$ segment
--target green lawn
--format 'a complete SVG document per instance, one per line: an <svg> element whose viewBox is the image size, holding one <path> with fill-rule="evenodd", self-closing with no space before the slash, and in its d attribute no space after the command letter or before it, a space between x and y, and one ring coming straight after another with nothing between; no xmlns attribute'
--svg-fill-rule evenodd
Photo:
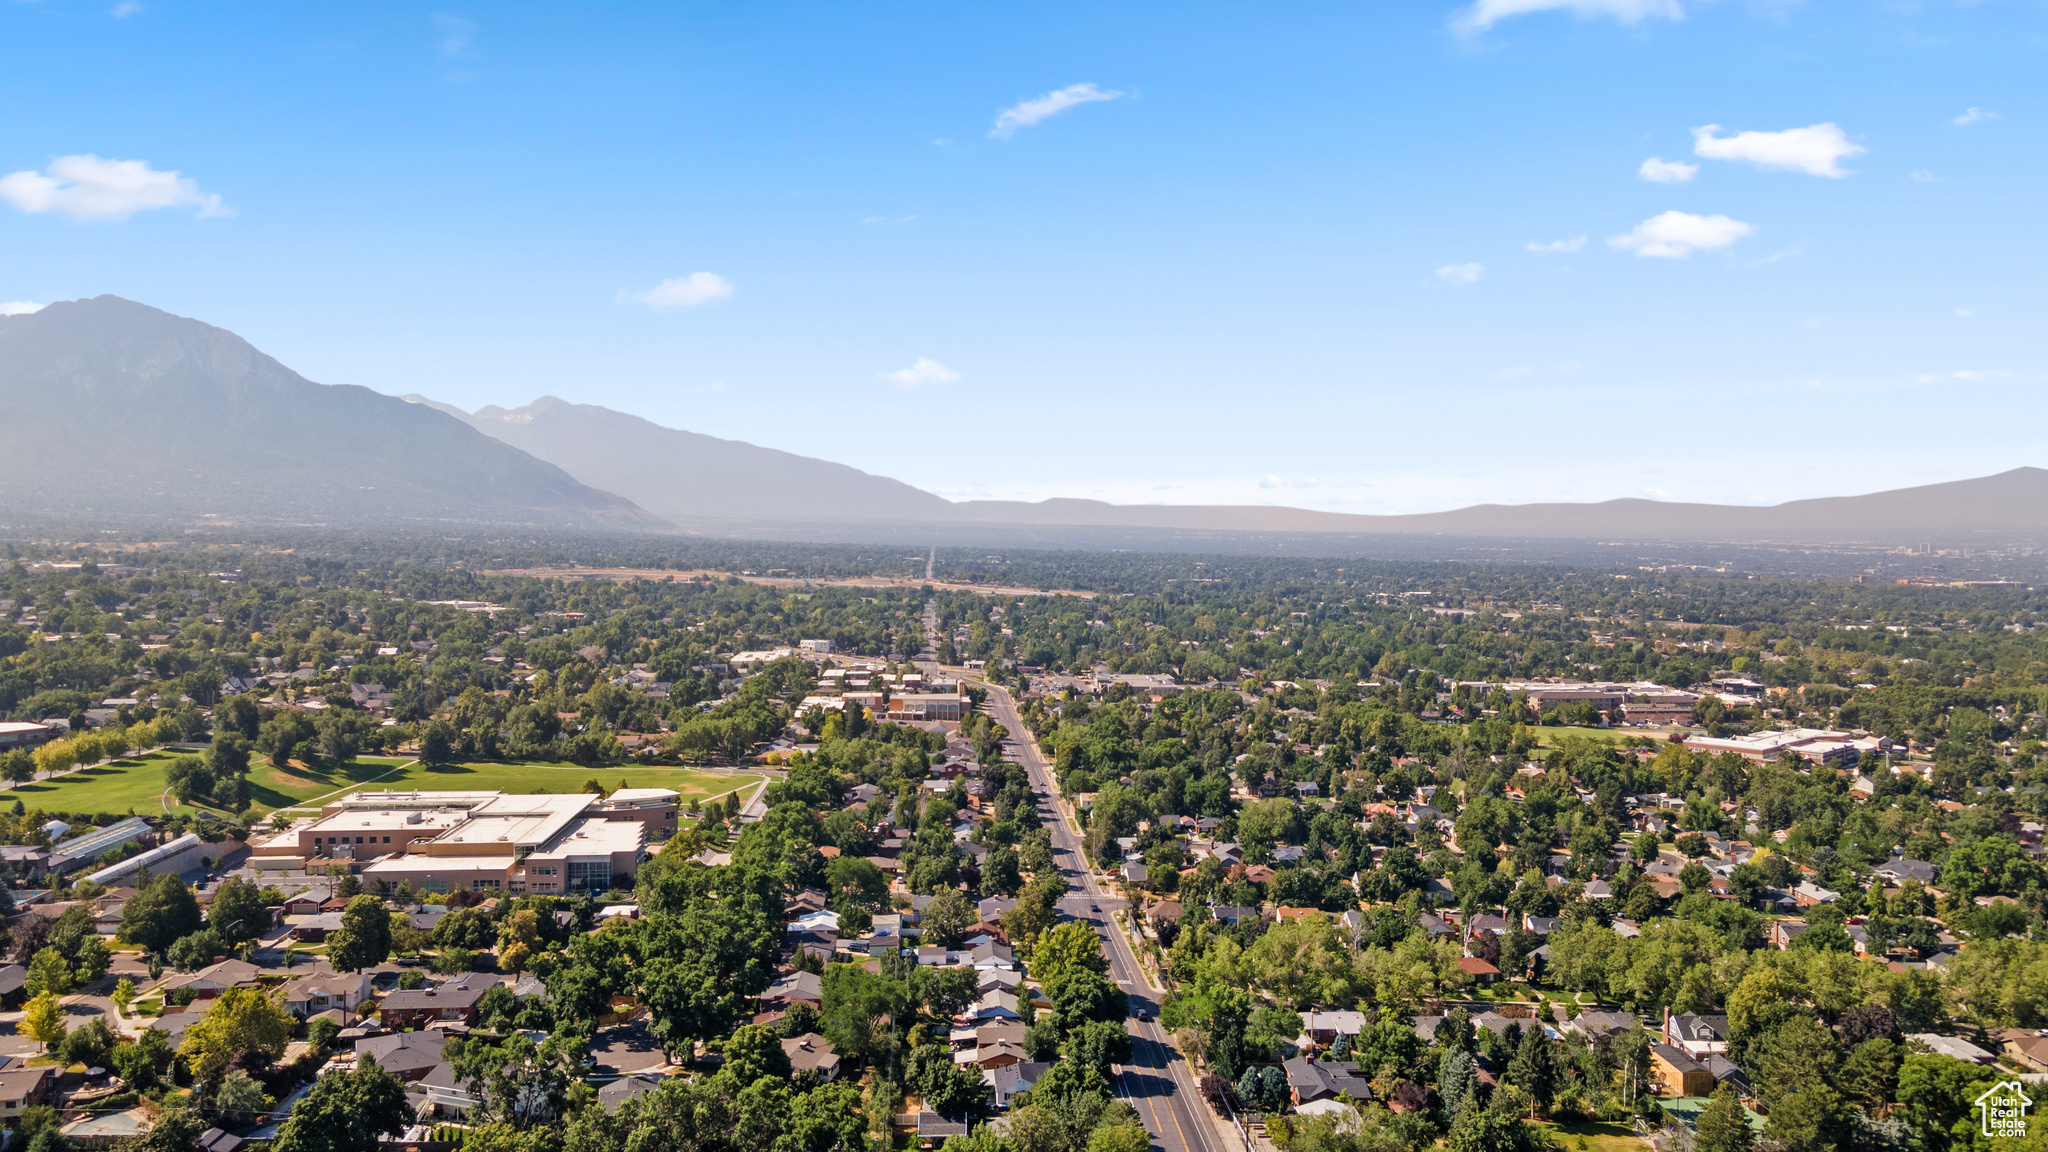
<svg viewBox="0 0 2048 1152"><path fill-rule="evenodd" d="M1632 1128L1624 1123L1607 1123L1575 1120L1555 1123L1538 1123L1532 1126L1545 1131L1562 1149L1573 1152L1583 1149L1587 1152L1641 1152L1649 1146L1634 1134Z"/></svg>
<svg viewBox="0 0 2048 1152"><path fill-rule="evenodd" d="M510 793L579 792L587 780L596 779L608 790L620 787L660 787L676 790L685 802L718 796L742 787L750 789L762 778L758 773L722 773L699 769L629 765L596 767L557 763L532 762L515 764L477 763L431 767L416 763L371 785L377 788L433 790L500 790Z"/></svg>
<svg viewBox="0 0 2048 1152"><path fill-rule="evenodd" d="M593 776L612 789L623 780L632 787L668 787L680 792L685 800L713 797L760 780L759 773L717 773L694 769L631 766L595 769L562 764L466 764L431 768L400 758L365 758L337 771L293 766L282 770L260 760L250 769L252 809L259 812L305 804L356 787L432 790L500 790L510 792L574 792ZM29 807L51 811L162 814L163 772L175 753L157 752L86 769L51 780L17 785L10 790ZM190 815L199 809L171 801L171 810ZM0 790L0 803L9 793Z"/></svg>

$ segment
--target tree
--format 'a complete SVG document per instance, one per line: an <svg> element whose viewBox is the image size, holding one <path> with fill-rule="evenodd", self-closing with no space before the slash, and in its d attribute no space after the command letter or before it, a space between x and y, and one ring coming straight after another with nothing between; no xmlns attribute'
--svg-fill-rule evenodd
<svg viewBox="0 0 2048 1152"><path fill-rule="evenodd" d="M382 1140L403 1133L410 1115L403 1084L378 1066L374 1059L363 1058L354 1072L332 1073L318 1077L311 1092L296 1105L272 1144L273 1152L377 1152Z"/></svg>
<svg viewBox="0 0 2048 1152"><path fill-rule="evenodd" d="M1510 1065L1509 1073L1514 1084L1529 1096L1538 1115L1546 1113L1555 1094L1556 1062L1549 1038L1540 1026L1531 1028L1522 1038Z"/></svg>
<svg viewBox="0 0 2048 1152"><path fill-rule="evenodd" d="M178 1052L186 1057L198 1080L210 1082L218 1078L236 1057L245 1052L258 1052L273 1061L282 1054L296 1026L296 1021L259 988L230 988L222 992L204 1018L189 1027Z"/></svg>
<svg viewBox="0 0 2048 1152"><path fill-rule="evenodd" d="M917 1000L924 1005L928 1014L936 1020L947 1021L965 1011L979 996L977 974L973 968L920 966L912 976L912 989Z"/></svg>
<svg viewBox="0 0 2048 1152"><path fill-rule="evenodd" d="M979 920L978 912L960 891L947 887L937 892L920 915L921 940L940 947L955 948L965 939L966 929Z"/></svg>
<svg viewBox="0 0 2048 1152"><path fill-rule="evenodd" d="M1110 1075L1112 1065L1126 1065L1132 1062L1133 1039L1125 1025L1092 1019L1071 1031L1060 1051L1061 1059L1081 1061L1095 1066L1107 1079Z"/></svg>
<svg viewBox="0 0 2048 1152"><path fill-rule="evenodd" d="M169 948L168 958L175 969L181 972L193 972L212 964L216 956L224 953L227 947L217 934L209 929L200 929L180 939Z"/></svg>
<svg viewBox="0 0 2048 1152"><path fill-rule="evenodd" d="M341 925L330 939L328 957L335 971L356 972L383 963L391 954L391 918L380 897L365 894L352 897L344 908Z"/></svg>
<svg viewBox="0 0 2048 1152"><path fill-rule="evenodd" d="M1856 1130L1848 1104L1834 1089L1824 1084L1814 1084L1798 1092L1782 1096L1771 1108L1766 1129L1766 1135L1778 1142L1789 1152L1835 1152L1853 1147L1851 1140Z"/></svg>
<svg viewBox="0 0 2048 1152"><path fill-rule="evenodd" d="M1716 1088L1709 1103L1698 1116L1694 1152L1753 1152L1755 1136L1736 1092L1730 1084L1724 1082Z"/></svg>
<svg viewBox="0 0 2048 1152"><path fill-rule="evenodd" d="M1463 1112L1475 1102L1478 1085L1476 1064L1471 1054L1460 1047L1446 1047L1439 1061L1438 1078L1438 1091L1446 1121L1454 1127Z"/></svg>
<svg viewBox="0 0 2048 1152"><path fill-rule="evenodd" d="M1127 994L1104 977L1086 968L1071 967L1043 987L1061 1032L1068 1033L1092 1020L1120 1023L1129 1016Z"/></svg>
<svg viewBox="0 0 2048 1152"><path fill-rule="evenodd" d="M80 1064L90 1068L108 1068L111 1064L112 1056L121 1039L102 1017L95 1017L65 1037L60 1050L62 1059L68 1064Z"/></svg>
<svg viewBox="0 0 2048 1152"><path fill-rule="evenodd" d="M273 1100L264 1092L262 1085L242 1069L231 1069L222 1079L212 1096L210 1107L213 1113L230 1126L238 1126L254 1123L257 1117L269 1110Z"/></svg>
<svg viewBox="0 0 2048 1152"><path fill-rule="evenodd" d="M134 1043L117 1047L112 1054L113 1066L129 1087L139 1091L145 1091L159 1084L175 1056L166 1032L159 1028L151 1027L143 1032Z"/></svg>
<svg viewBox="0 0 2048 1152"><path fill-rule="evenodd" d="M1041 936L1032 949L1030 956L1030 971L1047 988L1069 969L1080 969L1100 975L1108 972L1108 962L1102 951L1100 936L1093 926L1082 920L1072 920L1061 924Z"/></svg>
<svg viewBox="0 0 2048 1152"><path fill-rule="evenodd" d="M64 1011L56 994L44 989L25 1004L22 1026L32 1038L45 1045L46 1050L62 1041L67 1034Z"/></svg>
<svg viewBox="0 0 2048 1152"><path fill-rule="evenodd" d="M942 1045L932 1044L913 1049L905 1063L905 1079L924 1099L928 1109L948 1117L960 1118L980 1104L985 1092L979 1073L954 1061L951 1051Z"/></svg>
<svg viewBox="0 0 2048 1152"><path fill-rule="evenodd" d="M136 995L135 985L131 978L123 976L119 979L109 997L123 1014L127 1012Z"/></svg>
<svg viewBox="0 0 2048 1152"><path fill-rule="evenodd" d="M258 937L270 924L270 912L259 887L237 876L230 876L219 887L208 909L208 924L226 945L231 948Z"/></svg>
<svg viewBox="0 0 2048 1152"><path fill-rule="evenodd" d="M160 957L178 940L200 929L202 918L196 899L175 875L163 874L150 879L124 907L119 937L122 941L135 944Z"/></svg>
<svg viewBox="0 0 2048 1152"><path fill-rule="evenodd" d="M744 1025L737 1029L725 1043L723 1050L724 1060L720 1073L731 1081L733 1092L743 1088L764 1076L787 1080L791 1070L790 1060L781 1044L781 1038L771 1028L761 1025Z"/></svg>
<svg viewBox="0 0 2048 1152"><path fill-rule="evenodd" d="M67 994L72 988L72 969L66 958L53 947L44 947L35 954L29 965L23 987L25 994L33 997L46 992L59 996Z"/></svg>
<svg viewBox="0 0 2048 1152"><path fill-rule="evenodd" d="M189 1152L209 1126L206 1120L188 1107L169 1107L160 1112L148 1132L125 1145L126 1152Z"/></svg>

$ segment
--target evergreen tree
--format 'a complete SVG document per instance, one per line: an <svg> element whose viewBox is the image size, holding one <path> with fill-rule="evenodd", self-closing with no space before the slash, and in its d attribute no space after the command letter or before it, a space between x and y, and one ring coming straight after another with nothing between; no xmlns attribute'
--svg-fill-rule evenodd
<svg viewBox="0 0 2048 1152"><path fill-rule="evenodd" d="M1695 1152L1752 1152L1755 1136L1736 1092L1729 1084L1723 1083L1715 1090L1709 1103L1701 1112L1697 1120L1697 1130L1694 1145Z"/></svg>

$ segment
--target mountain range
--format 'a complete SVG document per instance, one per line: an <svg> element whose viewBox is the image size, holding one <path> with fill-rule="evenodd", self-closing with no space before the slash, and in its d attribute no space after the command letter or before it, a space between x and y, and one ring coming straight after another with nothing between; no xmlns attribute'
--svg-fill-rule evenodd
<svg viewBox="0 0 2048 1152"><path fill-rule="evenodd" d="M228 331L111 295L0 318L0 505L8 514L72 519L149 518L190 521L350 524L397 522L490 522L551 527L658 527L659 521L627 500L583 485L561 469L440 413L358 386L313 384Z"/></svg>
<svg viewBox="0 0 2048 1152"><path fill-rule="evenodd" d="M113 296L99 296L0 319L0 511L47 518L348 525L403 523L528 525L536 528L700 533L869 542L949 541L1116 547L1115 540L1244 537L1446 538L1891 546L1932 543L1989 546L2048 543L2048 469L2021 468L1987 477L1859 495L1747 507L1627 499L1588 504L1490 504L1418 515L1368 516L1266 506L1117 505L1087 500L951 502L909 485L833 462L662 426L637 416L548 396L517 409L487 406L472 413L419 396L392 397L359 386L314 384L225 330Z"/></svg>

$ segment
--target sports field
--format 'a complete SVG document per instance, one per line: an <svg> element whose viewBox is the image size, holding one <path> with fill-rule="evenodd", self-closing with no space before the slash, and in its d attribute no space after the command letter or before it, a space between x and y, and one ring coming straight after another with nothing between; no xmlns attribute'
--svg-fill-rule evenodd
<svg viewBox="0 0 2048 1152"><path fill-rule="evenodd" d="M754 785L762 776L748 772L723 773L699 769L628 766L597 768L545 763L496 764L483 763L430 767L402 758L365 758L338 770L309 768L296 763L283 770L258 760L250 769L252 809L260 813L283 807L306 805L356 787L433 790L500 790L508 792L575 792L594 777L609 790L620 786L672 788L680 793L686 803ZM177 753L157 752L93 767L50 780L25 783L0 791L0 803L16 796L28 807L51 811L153 814L168 810L188 814L201 810L165 796L164 771Z"/></svg>

